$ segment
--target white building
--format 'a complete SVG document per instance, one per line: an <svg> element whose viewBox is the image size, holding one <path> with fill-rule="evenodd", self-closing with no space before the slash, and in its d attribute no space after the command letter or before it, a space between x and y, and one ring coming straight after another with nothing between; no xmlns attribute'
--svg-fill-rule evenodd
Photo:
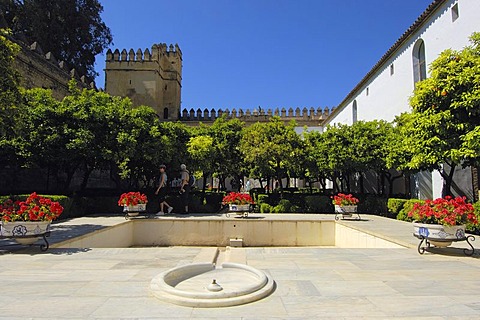
<svg viewBox="0 0 480 320"><path fill-rule="evenodd" d="M469 37L473 32L480 31L480 0L434 0L422 14L394 44L337 107L325 121L325 125L338 123L351 124L358 120L370 121L376 119L391 121L399 114L410 111L409 98L413 93L414 83L428 77L428 67L432 61L436 59L441 52L448 48L459 50L469 44ZM426 172L416 175L416 195L422 198L440 197L442 189L442 178L437 171L432 173ZM462 191L473 196L472 178L464 171L459 171L458 175L462 176Z"/></svg>

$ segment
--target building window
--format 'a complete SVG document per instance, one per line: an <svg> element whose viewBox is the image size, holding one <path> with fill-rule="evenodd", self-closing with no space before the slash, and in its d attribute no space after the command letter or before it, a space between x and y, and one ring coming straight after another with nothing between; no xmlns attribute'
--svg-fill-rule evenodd
<svg viewBox="0 0 480 320"><path fill-rule="evenodd" d="M452 18L452 22L454 22L459 18L458 3L454 5L451 9Z"/></svg>
<svg viewBox="0 0 480 320"><path fill-rule="evenodd" d="M366 90L366 96L370 95L369 94L369 87L367 87Z"/></svg>
<svg viewBox="0 0 480 320"><path fill-rule="evenodd" d="M169 117L169 112L168 108L164 108L163 117L163 119L168 119Z"/></svg>
<svg viewBox="0 0 480 320"><path fill-rule="evenodd" d="M357 116L357 102L358 101L354 100L352 108L352 122L355 123L356 123L358 119Z"/></svg>
<svg viewBox="0 0 480 320"><path fill-rule="evenodd" d="M414 83L426 79L426 70L425 49L425 45L423 39L418 39L413 48L412 58L413 62Z"/></svg>
<svg viewBox="0 0 480 320"><path fill-rule="evenodd" d="M394 66L393 62L390 66L390 75L393 75L394 73Z"/></svg>

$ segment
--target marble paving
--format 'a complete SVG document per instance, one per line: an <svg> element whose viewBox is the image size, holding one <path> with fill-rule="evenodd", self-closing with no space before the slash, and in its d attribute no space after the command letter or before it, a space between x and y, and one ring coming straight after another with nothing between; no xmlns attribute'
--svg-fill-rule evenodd
<svg viewBox="0 0 480 320"><path fill-rule="evenodd" d="M480 319L480 256L478 252L472 257L464 257L457 248L419 255L415 247L416 239L410 236L400 239L411 244L404 249L352 249L329 247L282 247L238 248L248 265L266 271L276 282L276 289L268 298L246 305L224 308L193 308L176 306L159 300L149 293L150 280L159 273L173 267L192 262L205 255L206 248L196 247L104 248L85 248L71 249L53 248L42 254L36 247L4 250L0 258L0 319L239 319L457 319ZM372 233L390 229L402 229L405 225L371 216L371 223L359 221L356 225ZM106 223L95 221L96 225L111 225L114 218L105 217ZM92 224L84 219L81 223Z"/></svg>

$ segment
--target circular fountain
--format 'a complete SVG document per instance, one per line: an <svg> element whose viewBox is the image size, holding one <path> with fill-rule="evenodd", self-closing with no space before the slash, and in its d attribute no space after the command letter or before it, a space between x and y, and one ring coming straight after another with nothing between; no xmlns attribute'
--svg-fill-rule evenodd
<svg viewBox="0 0 480 320"><path fill-rule="evenodd" d="M165 301L179 305L193 307L224 307L244 304L259 300L269 295L274 290L274 281L264 272L244 264L224 262L221 266L217 266L213 263L193 263L171 269L164 272L156 276L151 282L150 288L153 294L158 298Z"/></svg>

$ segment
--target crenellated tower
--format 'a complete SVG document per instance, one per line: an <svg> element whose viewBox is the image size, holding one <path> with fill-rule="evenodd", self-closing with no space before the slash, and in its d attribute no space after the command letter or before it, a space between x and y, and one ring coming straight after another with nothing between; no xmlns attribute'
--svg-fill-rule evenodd
<svg viewBox="0 0 480 320"><path fill-rule="evenodd" d="M152 45L151 52L148 48L143 51L139 48L137 51L124 49L120 52L117 48L113 53L110 48L106 54L105 81L105 91L112 95L125 97L129 97L132 101L134 106L145 105L152 107L157 113L162 120L177 120L180 116L182 68L182 52L177 44L168 46L164 43Z"/></svg>

